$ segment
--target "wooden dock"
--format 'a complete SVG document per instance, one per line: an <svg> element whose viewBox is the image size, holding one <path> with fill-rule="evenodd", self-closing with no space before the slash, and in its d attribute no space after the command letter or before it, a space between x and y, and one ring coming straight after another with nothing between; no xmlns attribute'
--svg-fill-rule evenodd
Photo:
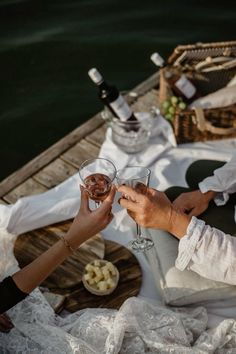
<svg viewBox="0 0 236 354"><path fill-rule="evenodd" d="M0 184L0 203L14 203L18 199L23 196L41 193L59 184L78 171L79 167L84 160L98 155L100 147L104 140L106 129L106 124L99 113L74 130L14 173L5 179ZM159 78L157 73L150 77L145 81L133 89L132 92L136 93L137 97L128 94L127 99L135 111L149 110L151 106L157 104L157 93L156 89Z"/></svg>
<svg viewBox="0 0 236 354"><path fill-rule="evenodd" d="M91 304L101 307L119 308L125 299L138 294L141 284L141 269L136 259L126 248L111 241L105 241L98 235L91 241L89 253L87 247L80 249L55 270L47 280L42 284L51 290L46 296L57 312L65 309L72 312L82 308L91 307ZM7 178L0 182L0 203L5 204L15 203L19 198L44 192L56 186L77 172L82 162L88 158L97 157L105 136L107 126L99 113L83 124ZM99 255L102 251L106 258L114 263L118 262L121 280L114 296L110 295L106 298L100 297L96 299L87 292L81 284L81 280L83 267L95 254ZM14 251L21 267L27 264L58 240L58 235L65 234L72 221L63 222L28 232L17 239ZM133 89L126 97L134 111L146 111L158 103L157 89L159 78L158 72ZM61 294L56 297L54 293Z"/></svg>

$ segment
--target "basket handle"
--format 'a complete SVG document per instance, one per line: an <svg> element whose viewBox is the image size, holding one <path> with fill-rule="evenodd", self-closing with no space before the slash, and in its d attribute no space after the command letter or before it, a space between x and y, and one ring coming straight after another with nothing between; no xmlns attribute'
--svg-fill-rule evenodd
<svg viewBox="0 0 236 354"><path fill-rule="evenodd" d="M208 131L212 133L212 134L223 135L227 135L232 134L236 132L236 128L222 128L216 127L208 121L205 119L204 112L202 108L194 108L197 126L200 131Z"/></svg>

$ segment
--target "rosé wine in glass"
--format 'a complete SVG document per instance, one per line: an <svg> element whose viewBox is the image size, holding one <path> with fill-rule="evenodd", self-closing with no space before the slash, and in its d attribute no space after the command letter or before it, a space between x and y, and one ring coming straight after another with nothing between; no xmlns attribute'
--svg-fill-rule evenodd
<svg viewBox="0 0 236 354"><path fill-rule="evenodd" d="M113 163L109 160L104 158L96 158L85 160L82 164L79 169L79 174L82 181L89 195L90 199L94 200L97 207L99 203L105 199L111 190L112 184L116 176L116 168Z"/></svg>

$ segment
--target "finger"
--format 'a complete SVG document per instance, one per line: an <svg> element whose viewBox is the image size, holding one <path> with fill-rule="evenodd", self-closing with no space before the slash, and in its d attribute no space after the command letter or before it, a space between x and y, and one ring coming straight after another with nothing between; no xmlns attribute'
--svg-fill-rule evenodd
<svg viewBox="0 0 236 354"><path fill-rule="evenodd" d="M164 192L161 192L153 188L149 188L148 186L147 191L147 193L152 196L159 196L157 195Z"/></svg>
<svg viewBox="0 0 236 354"><path fill-rule="evenodd" d="M180 208L183 206L183 202L178 198L176 199L172 202L173 206Z"/></svg>
<svg viewBox="0 0 236 354"><path fill-rule="evenodd" d="M202 214L203 211L201 209L197 208L193 208L189 213L188 215L192 217L193 216L197 216L201 214Z"/></svg>
<svg viewBox="0 0 236 354"><path fill-rule="evenodd" d="M88 194L85 188L81 185L80 184L81 196L81 201L80 210L87 211L91 210L89 208L89 199Z"/></svg>
<svg viewBox="0 0 236 354"><path fill-rule="evenodd" d="M134 212L138 210L139 205L131 200L126 199L124 198L120 198L119 202L122 207L128 209L126 210L134 211Z"/></svg>
<svg viewBox="0 0 236 354"><path fill-rule="evenodd" d="M114 185L112 185L110 192L107 197L106 197L104 201L110 202L111 204L113 203L116 192L116 186Z"/></svg>
<svg viewBox="0 0 236 354"><path fill-rule="evenodd" d="M134 189L128 186L123 185L119 187L118 188L118 192L119 192L127 196L131 199L136 201L140 201L142 199L141 197L142 195L134 190Z"/></svg>
<svg viewBox="0 0 236 354"><path fill-rule="evenodd" d="M102 203L99 208L98 208L95 210L99 213L106 213L111 211L112 204L114 200L114 195L115 197L116 190L115 186L112 186L111 190L109 194L106 198Z"/></svg>

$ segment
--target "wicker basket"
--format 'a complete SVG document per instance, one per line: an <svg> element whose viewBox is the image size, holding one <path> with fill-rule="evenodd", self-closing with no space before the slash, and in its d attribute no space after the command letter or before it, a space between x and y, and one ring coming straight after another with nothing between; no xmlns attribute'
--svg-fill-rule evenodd
<svg viewBox="0 0 236 354"><path fill-rule="evenodd" d="M236 41L228 42L205 44L188 45L184 46L178 46L168 60L168 65L160 71L160 103L173 94L166 80L164 74L165 70L183 73L192 81L199 92L204 96L226 86L231 79L236 75ZM176 138L178 143L211 140L236 137L236 104L223 108L201 109L177 111L173 121L173 126Z"/></svg>

